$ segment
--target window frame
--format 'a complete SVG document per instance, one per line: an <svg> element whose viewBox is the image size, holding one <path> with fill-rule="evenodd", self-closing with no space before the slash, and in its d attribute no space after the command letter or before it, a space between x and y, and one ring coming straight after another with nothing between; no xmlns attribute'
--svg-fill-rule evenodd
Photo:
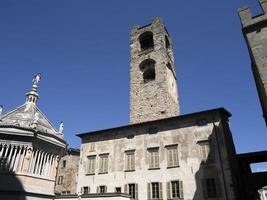
<svg viewBox="0 0 267 200"><path fill-rule="evenodd" d="M96 155L89 155L91 156L87 156L86 171L86 175L94 175L96 170ZM92 168L92 171L89 170ZM90 162L94 161L93 162L93 163Z"/></svg>
<svg viewBox="0 0 267 200"><path fill-rule="evenodd" d="M100 154L99 157L99 169L98 174L104 174L108 173L109 163L109 154L107 153L103 154Z"/></svg>
<svg viewBox="0 0 267 200"><path fill-rule="evenodd" d="M159 147L152 147L154 148L149 148L147 149L148 153L148 161L149 165L148 169L151 170L160 169L159 160L160 162L160 156Z"/></svg>
<svg viewBox="0 0 267 200"><path fill-rule="evenodd" d="M167 145L165 146L166 150L167 162L167 168L172 168L179 167L179 145L177 144L173 144L171 145Z"/></svg>
<svg viewBox="0 0 267 200"><path fill-rule="evenodd" d="M127 172L131 171L135 171L135 150L128 150L126 151L125 152L125 171Z"/></svg>

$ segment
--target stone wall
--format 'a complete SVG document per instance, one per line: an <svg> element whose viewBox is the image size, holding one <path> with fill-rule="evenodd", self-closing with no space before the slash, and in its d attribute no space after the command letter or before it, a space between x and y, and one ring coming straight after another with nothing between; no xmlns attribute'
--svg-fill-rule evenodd
<svg viewBox="0 0 267 200"><path fill-rule="evenodd" d="M267 13L266 15L267 9L267 0L259 0L261 6L264 11L260 15L253 17L249 8L250 7L244 7L239 9L238 11L240 18L243 32L248 48L251 59L252 70L256 84L257 89L262 108L266 124L267 122Z"/></svg>
<svg viewBox="0 0 267 200"><path fill-rule="evenodd" d="M176 77L174 67L174 60L171 39L165 27L161 18L158 17L153 20L152 24L139 28L134 26L131 31L131 56L130 71L131 75L130 90L130 123L137 123L175 116L179 115L179 104L177 90ZM155 80L148 81L144 81L143 75L144 71L140 68L140 64L149 59L155 62ZM148 32L153 33L153 46L143 51L140 46L140 35ZM166 45L168 39L169 46L167 49Z"/></svg>
<svg viewBox="0 0 267 200"><path fill-rule="evenodd" d="M205 115L198 115L182 119L178 117L176 118L162 120L103 131L92 133L82 137L81 153L81 157L79 169L79 182L78 189L86 186L90 187L90 193L96 193L98 185L107 185L107 192L114 192L116 186L121 188L124 193L125 184L134 183L138 185L138 199L147 199L147 184L153 182L158 182L162 183L163 200L167 200L166 183L173 180L181 180L183 183L183 193L184 199L196 199L200 200L204 199L202 180L204 178L216 178L219 184L218 189L220 193L220 199L230 199L234 200L238 199L237 196L235 177L231 174L235 173L234 168L235 163L232 159L236 155L231 137L226 135L232 135L224 124L227 124L227 117L221 117L213 112ZM178 145L179 166L170 168L167 164L166 148L170 145ZM159 168L149 170L148 148L159 148ZM129 150L135 150L135 169L131 171L125 170L125 152ZM109 154L108 173L103 174L98 173L99 167L99 154ZM204 141L210 141L210 153L209 155L212 159L208 162L203 162L200 143ZM88 156L96 156L95 174L87 174L87 168ZM150 127L157 128L157 132L150 133L148 131ZM93 142L95 146L95 151L89 151Z"/></svg>

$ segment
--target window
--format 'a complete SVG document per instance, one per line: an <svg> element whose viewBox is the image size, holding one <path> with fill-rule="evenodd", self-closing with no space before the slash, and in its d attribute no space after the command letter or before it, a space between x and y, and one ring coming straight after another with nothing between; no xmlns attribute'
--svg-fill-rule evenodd
<svg viewBox="0 0 267 200"><path fill-rule="evenodd" d="M96 156L90 156L88 157L87 166L87 174L94 174L95 172L95 164Z"/></svg>
<svg viewBox="0 0 267 200"><path fill-rule="evenodd" d="M153 33L149 31L147 32L146 32L140 35L139 38L139 39L141 50L146 50L150 49L154 47L153 37Z"/></svg>
<svg viewBox="0 0 267 200"><path fill-rule="evenodd" d="M121 193L121 187L116 187L115 190L116 193Z"/></svg>
<svg viewBox="0 0 267 200"><path fill-rule="evenodd" d="M62 167L65 168L66 166L66 160L63 160Z"/></svg>
<svg viewBox="0 0 267 200"><path fill-rule="evenodd" d="M125 163L126 165L125 170L128 171L135 170L135 151L127 151L126 154L126 163Z"/></svg>
<svg viewBox="0 0 267 200"><path fill-rule="evenodd" d="M106 193L107 191L107 186L103 185L99 186L97 188L97 193Z"/></svg>
<svg viewBox="0 0 267 200"><path fill-rule="evenodd" d="M125 187L125 193L129 194L131 197L131 199L137 200L138 198L138 185L133 183L131 184L126 184Z"/></svg>
<svg viewBox="0 0 267 200"><path fill-rule="evenodd" d="M179 166L178 157L178 145L174 145L172 146L166 147L167 149L167 166L170 167L174 167Z"/></svg>
<svg viewBox="0 0 267 200"><path fill-rule="evenodd" d="M183 198L183 185L182 181L176 180L177 181L173 181L167 182L167 199L172 199Z"/></svg>
<svg viewBox="0 0 267 200"><path fill-rule="evenodd" d="M63 183L63 176L59 176L58 179L58 185L62 185Z"/></svg>
<svg viewBox="0 0 267 200"><path fill-rule="evenodd" d="M202 163L203 161L204 163L211 160L211 158L212 158L210 154L211 154L210 149L210 142L208 141L203 141L199 142L201 154Z"/></svg>
<svg viewBox="0 0 267 200"><path fill-rule="evenodd" d="M152 169L159 168L159 150L158 148L154 148L152 149L148 149L149 155L149 169Z"/></svg>
<svg viewBox="0 0 267 200"><path fill-rule="evenodd" d="M166 49L169 49L170 47L170 43L168 38L165 34L165 45Z"/></svg>
<svg viewBox="0 0 267 200"><path fill-rule="evenodd" d="M100 155L99 171L99 173L107 173L108 171L108 154L104 154L106 155Z"/></svg>
<svg viewBox="0 0 267 200"><path fill-rule="evenodd" d="M70 191L67 191L66 194L70 194Z"/></svg>
<svg viewBox="0 0 267 200"><path fill-rule="evenodd" d="M162 183L156 182L151 182L153 183L148 183L148 198L149 200L151 199L153 200L162 199Z"/></svg>
<svg viewBox="0 0 267 200"><path fill-rule="evenodd" d="M89 188L90 187L86 186L82 188L82 194L89 194Z"/></svg>
<svg viewBox="0 0 267 200"><path fill-rule="evenodd" d="M218 183L219 183L218 179L212 178L205 178L207 179L202 179L202 181L204 196L206 198L210 198L219 197L219 190Z"/></svg>
<svg viewBox="0 0 267 200"><path fill-rule="evenodd" d="M142 62L141 63L139 67L140 67L140 69L143 73L143 79L144 83L146 83L150 81L155 80L156 76L155 71L155 63L157 63L153 60L151 59L147 59Z"/></svg>
<svg viewBox="0 0 267 200"><path fill-rule="evenodd" d="M91 152L95 151L95 142L91 142L89 145L89 151Z"/></svg>

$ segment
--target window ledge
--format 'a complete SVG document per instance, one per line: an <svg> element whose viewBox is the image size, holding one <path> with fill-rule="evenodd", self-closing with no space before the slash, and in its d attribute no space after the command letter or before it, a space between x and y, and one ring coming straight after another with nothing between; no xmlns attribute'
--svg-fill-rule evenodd
<svg viewBox="0 0 267 200"><path fill-rule="evenodd" d="M97 174L108 174L108 172L100 172Z"/></svg>
<svg viewBox="0 0 267 200"><path fill-rule="evenodd" d="M86 176L95 175L95 173L86 173Z"/></svg>
<svg viewBox="0 0 267 200"><path fill-rule="evenodd" d="M159 170L161 168L157 167L159 168L148 168L148 170Z"/></svg>
<svg viewBox="0 0 267 200"><path fill-rule="evenodd" d="M176 168L180 167L180 165L175 165L177 166L168 166L167 169Z"/></svg>
<svg viewBox="0 0 267 200"><path fill-rule="evenodd" d="M149 53L153 51L154 49L154 47L152 47L147 49L141 50L140 50L138 54L140 55Z"/></svg>
<svg viewBox="0 0 267 200"><path fill-rule="evenodd" d="M128 170L124 170L124 172L132 172L136 170L134 169L130 169Z"/></svg>

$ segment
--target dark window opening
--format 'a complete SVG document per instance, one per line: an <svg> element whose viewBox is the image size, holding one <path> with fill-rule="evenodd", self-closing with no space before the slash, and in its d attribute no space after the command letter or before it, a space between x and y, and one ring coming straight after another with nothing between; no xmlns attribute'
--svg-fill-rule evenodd
<svg viewBox="0 0 267 200"><path fill-rule="evenodd" d="M83 194L88 194L89 192L89 187L83 187Z"/></svg>
<svg viewBox="0 0 267 200"><path fill-rule="evenodd" d="M153 37L153 33L149 31L147 32L146 32L140 35L139 39L141 48L141 50L145 50L150 49L154 47Z"/></svg>
<svg viewBox="0 0 267 200"><path fill-rule="evenodd" d="M66 160L63 160L62 167L65 168L66 166Z"/></svg>
<svg viewBox="0 0 267 200"><path fill-rule="evenodd" d="M121 187L117 187L115 188L116 192L117 193L121 193Z"/></svg>
<svg viewBox="0 0 267 200"><path fill-rule="evenodd" d="M135 184L130 184L128 185L129 189L129 194L133 200L134 198L135 200L135 196L136 190L135 192L136 188L135 190Z"/></svg>
<svg viewBox="0 0 267 200"><path fill-rule="evenodd" d="M140 64L140 69L141 69L143 73L143 77L144 83L146 83L150 81L155 80L156 76L155 71L155 61L151 59L148 59L144 61Z"/></svg>
<svg viewBox="0 0 267 200"><path fill-rule="evenodd" d="M169 49L170 48L170 44L169 40L167 36L165 36L165 45L166 49Z"/></svg>

